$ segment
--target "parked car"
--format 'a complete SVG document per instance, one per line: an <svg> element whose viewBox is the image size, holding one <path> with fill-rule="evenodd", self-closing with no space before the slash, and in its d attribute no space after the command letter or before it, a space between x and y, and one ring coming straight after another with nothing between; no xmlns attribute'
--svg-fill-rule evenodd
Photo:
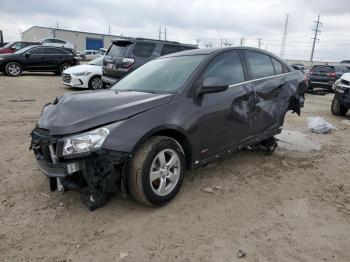
<svg viewBox="0 0 350 262"><path fill-rule="evenodd" d="M334 83L333 87L335 95L334 96L331 107L331 111L333 115L344 116L348 111L350 107L350 73L345 73Z"/></svg>
<svg viewBox="0 0 350 262"><path fill-rule="evenodd" d="M85 50L82 52L84 55L84 60L89 61L93 60L100 56L99 53L99 51L95 50Z"/></svg>
<svg viewBox="0 0 350 262"><path fill-rule="evenodd" d="M51 189L82 191L82 202L91 210L104 205L111 194L118 191L129 192L138 201L144 204L154 206L163 205L175 197L181 186L186 171L200 167L248 146L259 146L272 154L277 145L274 136L281 132L286 112L290 110L300 113L301 108L298 89L303 79L302 73L294 70L282 60L270 53L259 49L239 47L223 49L200 49L181 52L157 58L140 67L114 85L112 89L65 94L44 107L32 135L31 148L34 152L40 169L50 180Z"/></svg>
<svg viewBox="0 0 350 262"><path fill-rule="evenodd" d="M65 48L71 49L75 49L75 46L71 43L61 39L55 38L43 38L45 39L41 39L40 42L41 43L46 46L64 47Z"/></svg>
<svg viewBox="0 0 350 262"><path fill-rule="evenodd" d="M29 46L35 45L39 45L42 43L34 42L26 42L18 41L16 42L12 42L8 43L2 47L0 49L0 54L13 53L19 50Z"/></svg>
<svg viewBox="0 0 350 262"><path fill-rule="evenodd" d="M105 48L100 48L99 50L99 54L100 56L104 56L107 52L107 49Z"/></svg>
<svg viewBox="0 0 350 262"><path fill-rule="evenodd" d="M350 72L350 67L346 66L341 66L319 65L314 65L310 70L306 78L306 83L308 87L309 90L313 90L314 87L319 87L332 91L332 87L336 80L340 79L339 78L343 73Z"/></svg>
<svg viewBox="0 0 350 262"><path fill-rule="evenodd" d="M23 71L55 72L55 73L59 74L69 67L75 65L79 64L79 62L72 50L56 47L42 46L30 46L22 49L12 54L6 54L0 55L0 71L10 76L17 76L21 75Z"/></svg>
<svg viewBox="0 0 350 262"><path fill-rule="evenodd" d="M102 81L104 81L107 85L111 85L115 83L126 75L145 63L157 57L173 53L198 48L194 45L182 44L175 42L138 38L128 38L126 39L118 39L113 41L106 54L104 61Z"/></svg>
<svg viewBox="0 0 350 262"><path fill-rule="evenodd" d="M104 84L101 79L102 74L103 56L91 61L87 64L73 66L63 71L62 76L62 83L68 86L77 88L94 89L99 89L104 88Z"/></svg>

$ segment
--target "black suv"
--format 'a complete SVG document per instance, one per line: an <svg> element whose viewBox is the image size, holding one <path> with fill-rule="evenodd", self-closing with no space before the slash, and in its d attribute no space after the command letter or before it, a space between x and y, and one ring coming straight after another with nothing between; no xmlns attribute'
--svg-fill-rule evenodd
<svg viewBox="0 0 350 262"><path fill-rule="evenodd" d="M73 50L58 47L40 46L29 46L18 51L12 54L6 54L0 55L0 71L10 76L17 76L21 75L23 71L52 72L59 74L69 67L75 65L80 64Z"/></svg>
<svg viewBox="0 0 350 262"><path fill-rule="evenodd" d="M197 48L197 46L175 42L140 38L128 38L126 39L118 39L113 41L106 54L104 60L102 81L108 85L112 85L129 73L149 61L160 56L167 55L173 53Z"/></svg>
<svg viewBox="0 0 350 262"><path fill-rule="evenodd" d="M119 191L128 192L138 201L144 204L156 206L165 204L178 193L185 175L185 171L200 167L248 146L263 149L271 153L277 146L274 136L281 132L286 112L290 110L300 113L300 98L298 94L304 78L302 73L293 69L282 60L270 53L257 49L240 47L223 49L200 49L181 52L158 58L147 63L122 79L110 89L66 94L45 106L32 134L31 148L43 173L50 178L51 190L77 190L81 192L83 202L92 210L103 205L111 194Z"/></svg>
<svg viewBox="0 0 350 262"><path fill-rule="evenodd" d="M306 78L306 83L308 87L309 90L313 90L314 87L320 87L326 89L330 91L332 90L332 87L336 80L340 79L339 78L343 73L350 72L350 68L347 66L340 66L320 65L316 65L311 68Z"/></svg>

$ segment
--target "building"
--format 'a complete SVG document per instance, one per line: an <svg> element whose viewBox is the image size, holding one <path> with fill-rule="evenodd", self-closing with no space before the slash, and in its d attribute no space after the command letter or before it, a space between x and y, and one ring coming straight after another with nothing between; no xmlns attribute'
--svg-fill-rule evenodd
<svg viewBox="0 0 350 262"><path fill-rule="evenodd" d="M61 39L67 41L71 43L75 46L75 49L79 51L84 50L97 50L100 48L108 48L110 45L112 40L116 38L120 38L120 36L115 35L101 34L79 31L69 30L57 28L53 28L37 26L33 26L27 30L22 33L22 41L38 41L44 38L48 38L49 37Z"/></svg>

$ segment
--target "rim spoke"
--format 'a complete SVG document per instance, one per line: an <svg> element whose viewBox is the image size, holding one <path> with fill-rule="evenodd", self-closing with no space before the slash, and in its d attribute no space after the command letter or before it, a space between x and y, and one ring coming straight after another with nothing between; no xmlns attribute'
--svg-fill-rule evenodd
<svg viewBox="0 0 350 262"><path fill-rule="evenodd" d="M159 171L152 171L150 175L150 181L153 182L155 180L159 179L161 176L161 172Z"/></svg>
<svg viewBox="0 0 350 262"><path fill-rule="evenodd" d="M158 190L159 194L163 195L165 192L166 182L166 178L160 178L160 184Z"/></svg>
<svg viewBox="0 0 350 262"><path fill-rule="evenodd" d="M164 151L163 151L159 153L158 157L159 163L160 161L160 166L162 167L166 165L166 162L165 155Z"/></svg>
<svg viewBox="0 0 350 262"><path fill-rule="evenodd" d="M168 168L172 168L177 161L177 157L174 153L174 156L173 154L171 158L166 164Z"/></svg>
<svg viewBox="0 0 350 262"><path fill-rule="evenodd" d="M177 177L178 179L178 175L172 172L169 173L171 174L167 177L171 182L172 183L176 183Z"/></svg>

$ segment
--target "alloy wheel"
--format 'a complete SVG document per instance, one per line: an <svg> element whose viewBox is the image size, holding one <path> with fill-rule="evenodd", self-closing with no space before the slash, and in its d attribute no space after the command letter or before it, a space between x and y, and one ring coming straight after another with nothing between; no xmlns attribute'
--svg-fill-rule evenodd
<svg viewBox="0 0 350 262"><path fill-rule="evenodd" d="M7 68L7 72L12 76L16 76L20 74L21 70L21 68L16 64L13 63L9 64Z"/></svg>
<svg viewBox="0 0 350 262"><path fill-rule="evenodd" d="M93 79L92 79L91 83L92 89L101 89L103 87L103 83L101 79L102 78L97 77Z"/></svg>
<svg viewBox="0 0 350 262"><path fill-rule="evenodd" d="M169 149L164 149L157 154L152 163L150 173L150 181L151 187L154 193L160 196L165 196L172 192L176 186L179 180L181 169L180 159L176 151Z"/></svg>

